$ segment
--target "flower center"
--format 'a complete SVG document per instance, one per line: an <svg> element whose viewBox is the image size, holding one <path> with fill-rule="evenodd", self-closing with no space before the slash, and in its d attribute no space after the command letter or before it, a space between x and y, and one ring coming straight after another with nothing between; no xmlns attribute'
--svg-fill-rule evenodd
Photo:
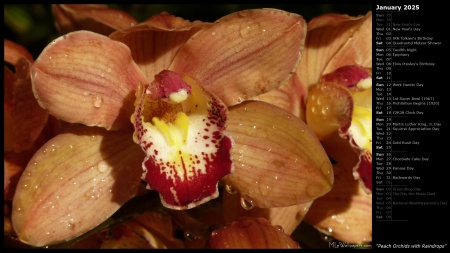
<svg viewBox="0 0 450 253"><path fill-rule="evenodd" d="M155 76L154 81L144 90L139 90L137 95L136 110L132 117L135 128L134 139L136 143L140 144L146 154L146 158L143 163L143 171L142 179L148 183L147 188L159 191L164 206L175 209L184 209L194 207L218 196L217 183L224 176L232 172L233 167L230 152L232 144L231 138L224 134L227 112L227 108L218 98L202 89L194 79L186 76L182 77L174 72L165 70Z"/></svg>

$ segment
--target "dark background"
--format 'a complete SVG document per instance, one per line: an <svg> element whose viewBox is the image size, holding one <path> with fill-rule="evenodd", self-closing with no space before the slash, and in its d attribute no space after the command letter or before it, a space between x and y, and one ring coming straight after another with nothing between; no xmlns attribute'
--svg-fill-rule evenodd
<svg viewBox="0 0 450 253"><path fill-rule="evenodd" d="M164 11L191 21L199 20L207 22L213 22L221 17L234 12L245 9L262 8L276 8L302 15L306 21L310 21L312 17L331 12L342 14L346 14L354 16L366 14L373 6L369 4L112 4L108 7L120 9L127 12L140 22L146 20L151 16ZM54 39L59 36L55 26L53 16L51 10L51 5L38 4L22 5L5 4L4 7L4 38L11 40L27 48L34 57L36 59L43 48Z"/></svg>

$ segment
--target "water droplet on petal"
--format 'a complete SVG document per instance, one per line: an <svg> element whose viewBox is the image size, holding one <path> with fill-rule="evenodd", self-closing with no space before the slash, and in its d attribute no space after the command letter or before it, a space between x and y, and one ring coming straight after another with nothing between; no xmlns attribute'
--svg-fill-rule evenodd
<svg viewBox="0 0 450 253"><path fill-rule="evenodd" d="M236 194L237 192L232 186L227 184L225 187L226 191L230 194Z"/></svg>
<svg viewBox="0 0 450 253"><path fill-rule="evenodd" d="M321 111L324 116L326 116L327 115L329 111L329 107L327 106L323 107L322 107Z"/></svg>
<svg viewBox="0 0 450 253"><path fill-rule="evenodd" d="M253 200L249 197L241 197L241 206L246 210L250 210L254 207L253 202Z"/></svg>
<svg viewBox="0 0 450 253"><path fill-rule="evenodd" d="M98 171L103 173L104 172L108 171L110 168L110 166L104 161L102 161L97 164L97 169Z"/></svg>
<svg viewBox="0 0 450 253"><path fill-rule="evenodd" d="M284 232L284 231L283 227L279 225L276 225L274 226L278 231L283 232Z"/></svg>
<svg viewBox="0 0 450 253"><path fill-rule="evenodd" d="M322 233L320 233L320 235L323 241L327 242L331 242L335 240L334 239L332 236Z"/></svg>
<svg viewBox="0 0 450 253"><path fill-rule="evenodd" d="M103 102L103 97L100 95L94 95L93 98L93 104L95 108L100 108Z"/></svg>
<svg viewBox="0 0 450 253"><path fill-rule="evenodd" d="M197 235L196 235L193 233L189 231L185 231L184 233L184 237L189 241L192 241L197 239L198 238Z"/></svg>
<svg viewBox="0 0 450 253"><path fill-rule="evenodd" d="M247 24L242 24L240 28L240 34L242 38L244 38L249 37L252 31L251 30L251 26Z"/></svg>

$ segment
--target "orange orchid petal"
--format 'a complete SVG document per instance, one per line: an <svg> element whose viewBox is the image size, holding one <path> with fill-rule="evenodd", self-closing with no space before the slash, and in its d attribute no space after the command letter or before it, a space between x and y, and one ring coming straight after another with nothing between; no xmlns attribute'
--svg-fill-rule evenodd
<svg viewBox="0 0 450 253"><path fill-rule="evenodd" d="M266 219L262 218L242 217L223 227L213 231L209 239L209 248L216 249L280 249L284 248L285 249L300 248L299 244L286 234L278 227L272 226Z"/></svg>
<svg viewBox="0 0 450 253"><path fill-rule="evenodd" d="M226 176L224 180L255 206L267 208L288 206L308 202L324 194L330 190L333 183L333 173L330 161L317 138L304 122L290 113L270 104L259 101L246 101L229 109L227 132L232 136L235 143L232 152L234 162L235 172Z"/></svg>
<svg viewBox="0 0 450 253"><path fill-rule="evenodd" d="M152 80L154 76L163 70L168 68L179 49L194 33L203 28L212 25L199 21L190 22L182 18L173 16L167 13L162 13L151 17L146 21L130 28L114 32L110 37L115 40L120 41L129 46L134 60L148 79Z"/></svg>
<svg viewBox="0 0 450 253"><path fill-rule="evenodd" d="M80 123L90 126L99 126L109 129L117 129L131 127L130 117L134 109L135 91L138 85L148 82L131 58L130 50L122 43L114 41L102 35L86 31L78 31L60 37L47 46L33 65L32 72L33 89L40 105L45 108L53 115L62 120L72 123Z"/></svg>
<svg viewBox="0 0 450 253"><path fill-rule="evenodd" d="M249 210L243 208L241 202L242 200L240 194L231 194L224 190L223 199L223 210L226 224L243 216L251 217L255 218L262 217L268 220L273 225L283 229L284 233L290 235L294 231L304 218L310 207L313 201L301 204L284 207L262 208L254 207Z"/></svg>
<svg viewBox="0 0 450 253"><path fill-rule="evenodd" d="M16 72L14 76L14 81L11 100L9 102L10 110L5 111L5 128L11 133L11 137L8 137L5 144L12 145L11 149L15 152L20 152L30 148L36 140L41 132L48 118L48 113L40 107L35 98L32 90L32 86L30 78L30 63L26 58L21 58L16 63ZM12 137L12 141L8 139Z"/></svg>
<svg viewBox="0 0 450 253"><path fill-rule="evenodd" d="M358 181L353 178L353 167L356 163L358 159L358 155L352 149L347 140L341 138L336 134L324 142L324 146L328 153L336 162L333 167L335 172L335 181L332 190L323 196L315 200L304 220L322 231L338 240L349 243L361 244L372 240L372 195L365 192L360 186Z"/></svg>
<svg viewBox="0 0 450 253"><path fill-rule="evenodd" d="M288 82L277 88L266 93L259 95L253 99L270 103L290 112L294 115L300 118L305 122L305 107L307 92L306 87L301 84L296 73L294 73L291 77Z"/></svg>
<svg viewBox="0 0 450 253"><path fill-rule="evenodd" d="M254 96L264 93L276 88L285 82L296 68L300 59L306 33L306 23L302 16L274 9L260 9L256 10L246 10L230 14L217 20L211 27L203 29L191 37L187 43L180 49L169 69L181 74L185 74L195 77L209 91L220 97L228 107Z"/></svg>
<svg viewBox="0 0 450 253"><path fill-rule="evenodd" d="M13 65L16 65L19 59L24 58L26 58L29 62L33 63L34 60L32 56L28 51L27 49L20 45L9 40L5 39L4 40L4 61L5 61Z"/></svg>
<svg viewBox="0 0 450 253"><path fill-rule="evenodd" d="M138 23L131 15L123 11L117 9L109 8L105 5L97 4L53 4L52 9L58 30L62 35L73 31L82 30L87 30L101 34L106 35L106 36L117 30L124 29Z"/></svg>
<svg viewBox="0 0 450 253"><path fill-rule="evenodd" d="M308 125L314 132L320 140L324 140L340 129L348 129L351 123L354 103L350 90L347 87L331 82L329 83L320 83L312 87L309 92L306 107L306 121Z"/></svg>
<svg viewBox="0 0 450 253"><path fill-rule="evenodd" d="M54 244L72 239L92 229L113 214L121 206L135 195L140 184L141 169L140 164L143 158L143 153L133 141L129 132L108 132L104 129L80 126L68 132L57 136L46 143L32 158L19 181L13 201L12 218L14 227L20 240L32 246L41 246Z"/></svg>
<svg viewBox="0 0 450 253"><path fill-rule="evenodd" d="M368 12L365 16L352 17L347 15L333 14L327 14L316 17L308 23L308 34L306 40L306 44L300 65L297 71L302 82L308 87L317 83L322 75L333 71L339 67L347 65L356 65L368 67L372 67L372 13Z"/></svg>

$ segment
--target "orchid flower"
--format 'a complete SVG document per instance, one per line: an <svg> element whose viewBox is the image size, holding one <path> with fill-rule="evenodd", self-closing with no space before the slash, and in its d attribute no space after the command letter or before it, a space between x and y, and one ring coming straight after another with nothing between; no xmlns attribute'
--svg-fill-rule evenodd
<svg viewBox="0 0 450 253"><path fill-rule="evenodd" d="M334 161L333 167L335 176L335 183L332 190L325 195L315 200L305 218L307 222L313 225L324 233L344 242L353 243L364 243L372 240L372 198L371 194L372 184L372 81L371 77L372 59L371 43L372 39L372 15L370 11L366 15L355 17L337 14L326 14L312 19L308 24L308 32L305 51L297 72L303 85L308 87L305 118L307 123L319 138L328 154Z"/></svg>
<svg viewBox="0 0 450 253"><path fill-rule="evenodd" d="M34 60L30 53L24 47L9 40L4 39L4 57L5 63L10 64L4 66L4 209L5 234L15 235L15 233L12 228L10 205L14 195L16 186L22 173L31 157L37 149L51 137L54 129L50 128L54 122L49 116L47 112L40 107L34 98L31 86L30 73L30 67Z"/></svg>
<svg viewBox="0 0 450 253"><path fill-rule="evenodd" d="M13 224L20 240L34 246L44 246L66 241L86 233L116 212L125 202L142 193L141 182L150 190L157 190L165 208L180 210L191 209L217 197L220 179L236 190L247 202L260 207L280 207L306 203L326 194L333 185L333 173L330 161L316 136L300 118L272 104L251 99L278 87L287 81L298 66L303 48L306 29L305 22L300 15L273 9L257 9L232 13L212 23L192 22L164 13L155 16L142 23L104 35L86 30L67 33L48 45L32 66L31 75L34 93L39 104L55 117L74 125L40 148L32 158L19 182L13 204Z"/></svg>

